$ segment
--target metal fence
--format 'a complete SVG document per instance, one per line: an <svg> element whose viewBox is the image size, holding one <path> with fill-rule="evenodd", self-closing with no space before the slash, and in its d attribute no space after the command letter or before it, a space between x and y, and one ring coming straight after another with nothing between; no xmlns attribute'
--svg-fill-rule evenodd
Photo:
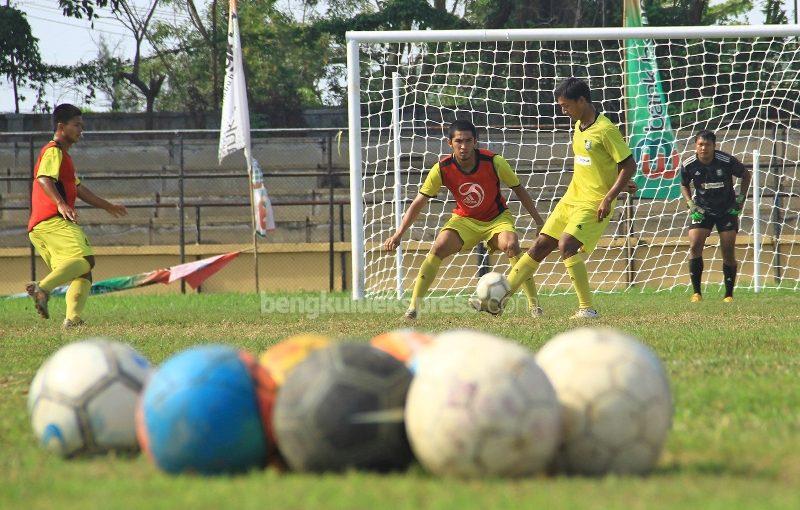
<svg viewBox="0 0 800 510"><path fill-rule="evenodd" d="M154 246L178 246L175 264L193 260L187 248L205 246L210 254L216 245L222 250L251 245L249 187L244 158L240 155L231 156L220 165L217 159L218 130L185 130L181 131L154 131L90 132L70 150L81 181L100 195L127 206L130 216L120 220L101 216L86 206L78 205L84 229L95 247L115 246L119 247ZM301 252L310 244L316 245L315 258L303 266L300 288L338 290L348 287L346 253L339 244L348 239L347 153L340 146L342 131L338 129L284 129L280 130L252 130L253 153L262 166L276 215L276 228L261 245L259 259L268 263L271 252L290 253L293 245ZM53 135L48 132L0 134L0 260L19 258L24 248L28 269L23 275L13 263L0 266L0 287L20 289L28 279L34 280L45 271L29 243L25 227L29 212L33 170L40 149ZM230 275L232 280L244 282L252 278L252 261L237 268L241 275ZM114 266L112 277L137 272ZM269 281L270 271L262 271L265 280ZM103 260L98 258L98 269L103 267Z"/></svg>

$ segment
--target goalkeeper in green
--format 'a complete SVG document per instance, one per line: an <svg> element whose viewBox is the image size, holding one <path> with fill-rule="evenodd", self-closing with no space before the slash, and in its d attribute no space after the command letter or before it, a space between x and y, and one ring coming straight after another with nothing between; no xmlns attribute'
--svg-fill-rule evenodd
<svg viewBox="0 0 800 510"><path fill-rule="evenodd" d="M689 269L694 292L691 302L702 302L701 284L703 268L703 260L702 255L706 240L715 226L719 235L723 261L723 270L725 289L724 302L732 302L737 269L735 250L736 237L739 227L738 219L741 214L751 180L751 174L734 156L716 149L716 136L712 131L704 130L695 135L695 154L682 162L680 169L682 194L687 204L691 220L688 233L690 249ZM734 190L733 176L740 178L740 188L738 196ZM690 187L694 186L694 196Z"/></svg>

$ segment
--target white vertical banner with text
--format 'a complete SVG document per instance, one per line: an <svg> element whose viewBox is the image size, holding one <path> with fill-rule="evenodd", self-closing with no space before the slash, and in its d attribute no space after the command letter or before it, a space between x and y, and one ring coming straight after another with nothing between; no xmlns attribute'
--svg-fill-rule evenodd
<svg viewBox="0 0 800 510"><path fill-rule="evenodd" d="M259 235L265 236L266 232L275 228L273 211L268 194L263 182L263 174L257 161L252 157L250 133L249 111L242 56L236 0L230 0L229 9L228 40L226 65L218 157L220 165L226 156L239 150L243 150L247 164L252 196L255 229Z"/></svg>

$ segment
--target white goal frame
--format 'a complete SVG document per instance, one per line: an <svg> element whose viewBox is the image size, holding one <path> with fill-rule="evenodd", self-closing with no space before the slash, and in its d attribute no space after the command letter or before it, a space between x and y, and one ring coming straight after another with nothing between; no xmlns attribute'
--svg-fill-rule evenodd
<svg viewBox="0 0 800 510"><path fill-rule="evenodd" d="M350 186L350 212L352 299L362 299L365 295L365 267L366 261L365 242L364 209L362 186L362 146L360 54L359 45L365 43L488 42L535 41L575 41L598 40L710 38L800 37L800 25L762 25L756 26L739 25L731 26L630 27L482 30L384 31L380 32L350 31L346 33L347 49L347 67ZM398 298L403 297L402 253L399 248L396 256L397 274L396 290ZM396 179L393 209L395 216L393 223L397 226L404 211ZM759 265L757 256L754 261L753 288L757 292L760 287ZM755 199L759 196L757 158L751 193ZM754 228L754 243L756 250L760 242L758 230ZM394 103L392 124L396 132L398 123ZM393 147L396 152L399 146L398 136L394 135ZM758 203L754 200L753 205L754 216L758 215ZM395 173L399 172L399 158L395 158ZM395 75L394 88L398 87Z"/></svg>

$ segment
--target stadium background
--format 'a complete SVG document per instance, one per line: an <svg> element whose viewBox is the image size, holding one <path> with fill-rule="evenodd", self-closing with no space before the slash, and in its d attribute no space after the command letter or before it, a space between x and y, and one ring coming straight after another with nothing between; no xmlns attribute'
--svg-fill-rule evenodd
<svg viewBox="0 0 800 510"><path fill-rule="evenodd" d="M94 191L129 205L129 216L115 220L100 210L81 209L81 221L99 256L94 280L144 272L231 251L252 248L244 158L239 153L219 165L217 159L218 130L184 129L192 121L186 116L167 114L157 117L155 131L140 131L136 115L87 114L85 138L71 150L81 177ZM298 290L318 291L350 289L348 154L347 133L344 112L330 109L306 111L306 124L331 127L253 130L254 154L261 164L274 207L277 229L259 243L260 288L267 291ZM0 141L0 295L20 292L27 280L46 273L40 258L32 256L25 230L28 211L31 168L41 146L51 137L47 115L6 115L6 132ZM690 283L680 262L687 248L680 228L670 230L670 245L660 247L657 258L647 251L647 264L642 263L648 246L628 246L609 231L603 242L611 247L601 269L630 272L629 281L652 284L654 280L665 279L668 284ZM200 292L238 291L247 292L255 289L252 254L246 252L203 285ZM410 288L415 271L433 239L423 239L405 246L406 288ZM740 234L737 249L741 262L740 285L748 285L752 271L752 238ZM552 187L554 200L564 192L545 180L543 166L519 173L528 188ZM761 153L776 151L789 160L800 160L800 155L787 153L800 147L800 140L785 140L785 133L775 133L776 144ZM776 252L773 226L769 223L760 260L768 267ZM135 290L142 293L168 293L192 290L176 284ZM655 219L634 218L633 225L636 232L653 232ZM778 248L784 256L800 253L794 239L784 239ZM780 224L793 218L769 218L771 197L767 191L762 198L763 216ZM766 280L773 285L780 276L797 280L800 274L776 273L772 265ZM752 166L749 148L736 147L746 166ZM559 167L567 154L556 148L550 155ZM432 214L451 209L452 204L432 204ZM781 170L788 180L796 179L797 167ZM413 164L422 171L434 162L420 159ZM538 204L545 214L555 204L546 200ZM782 204L790 211L800 210L800 202ZM713 237L707 249L709 257L716 249ZM689 138L691 133L678 131L677 139ZM751 229L745 218L742 225L743 234ZM519 213L519 203L511 203L512 212ZM682 207L677 201L660 207ZM535 129L524 136L536 139ZM615 213L618 218L624 208L620 205ZM566 143L567 131L558 134ZM476 271L480 255L475 253ZM526 246L532 239L522 238Z"/></svg>

